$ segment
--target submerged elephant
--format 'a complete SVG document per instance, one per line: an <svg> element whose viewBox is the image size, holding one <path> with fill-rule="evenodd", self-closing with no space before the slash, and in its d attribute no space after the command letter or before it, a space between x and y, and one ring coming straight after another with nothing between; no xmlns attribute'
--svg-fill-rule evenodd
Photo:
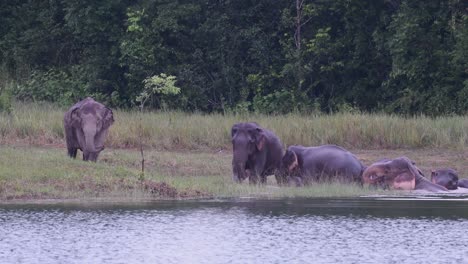
<svg viewBox="0 0 468 264"><path fill-rule="evenodd" d="M363 173L362 180L365 185L375 186L385 188L405 190L413 190L442 191L447 191L447 188L433 183L426 179L418 168L414 164L411 160L406 157L400 157L392 160L388 159L381 160L368 167Z"/></svg>
<svg viewBox="0 0 468 264"><path fill-rule="evenodd" d="M458 173L454 170L450 168L446 168L442 169L438 169L434 171L431 172L431 179L432 183L433 183L443 186L449 190L454 190L458 188L458 181L459 183Z"/></svg>
<svg viewBox="0 0 468 264"><path fill-rule="evenodd" d="M468 188L468 179L459 179L458 172L450 168L445 168L443 169L438 169L434 171L432 171L431 176L431 181L436 184L443 186L450 190L454 190L460 187L461 188Z"/></svg>
<svg viewBox="0 0 468 264"><path fill-rule="evenodd" d="M464 188L468 188L468 179L464 178L466 179L460 179L458 182L458 187Z"/></svg>
<svg viewBox="0 0 468 264"><path fill-rule="evenodd" d="M249 177L249 182L254 184L258 182L258 177L260 177L260 183L266 183L266 176L273 174L279 169L283 152L282 144L279 138L271 131L263 128L253 121L248 123L238 123L232 126L231 134L232 138L233 152L232 166L233 170L233 180L236 182L240 182Z"/></svg>
<svg viewBox="0 0 468 264"><path fill-rule="evenodd" d="M93 100L93 99L89 97L72 106L64 115L64 124L66 141L69 157L76 158L78 148L83 152L83 160L96 161L99 154L104 148L104 142L107 135L109 127L114 123L113 111L106 107L102 104Z"/></svg>
<svg viewBox="0 0 468 264"><path fill-rule="evenodd" d="M336 180L344 182L355 182L360 183L362 173L365 168L356 156L345 149L335 145L324 145L315 147L293 146L289 146L282 160L281 173L284 182L294 183L298 186L317 181L325 181Z"/></svg>

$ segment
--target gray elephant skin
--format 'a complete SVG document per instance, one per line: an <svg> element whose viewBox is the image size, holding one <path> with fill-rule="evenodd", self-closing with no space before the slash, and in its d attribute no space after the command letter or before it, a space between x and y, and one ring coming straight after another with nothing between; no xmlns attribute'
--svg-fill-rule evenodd
<svg viewBox="0 0 468 264"><path fill-rule="evenodd" d="M468 188L468 179L464 178L465 179L460 179L458 182L458 187L464 188Z"/></svg>
<svg viewBox="0 0 468 264"><path fill-rule="evenodd" d="M457 171L453 169L449 168L443 168L441 169L437 169L431 172L431 180L432 182L445 187L450 190L454 190L458 188L468 188L468 179L464 178L465 179L459 179L459 176Z"/></svg>
<svg viewBox="0 0 468 264"><path fill-rule="evenodd" d="M449 190L454 190L458 188L458 184L459 180L458 174L454 169L448 168L441 168L443 169L438 169L431 172L431 182L439 185L443 186Z"/></svg>
<svg viewBox="0 0 468 264"><path fill-rule="evenodd" d="M313 182L332 181L338 181L346 183L354 182L361 183L361 175L365 167L357 157L345 149L335 145L323 145L321 146L308 147L300 146L289 146L282 160L281 170L280 174L284 182L298 186L305 184L309 184Z"/></svg>
<svg viewBox="0 0 468 264"><path fill-rule="evenodd" d="M238 123L233 125L231 131L233 150L232 168L233 170L233 180L236 182L241 182L248 177L251 184L257 184L260 177L260 183L266 183L266 177L269 175L276 174L279 168L283 154L283 146L279 138L271 131L263 128L254 122L248 122L244 123Z"/></svg>
<svg viewBox="0 0 468 264"><path fill-rule="evenodd" d="M100 152L104 149L104 142L107 136L109 128L114 122L113 114L112 110L100 103L89 97L72 106L64 115L64 125L66 141L69 157L76 158L78 148L83 152L83 160L88 161L96 161Z"/></svg>
<svg viewBox="0 0 468 264"><path fill-rule="evenodd" d="M375 162L364 171L362 176L363 184L383 188L405 190L425 190L433 192L443 191L447 191L447 188L433 183L424 177L423 173L416 166L413 161L412 161L406 157L400 157L393 159L385 159Z"/></svg>

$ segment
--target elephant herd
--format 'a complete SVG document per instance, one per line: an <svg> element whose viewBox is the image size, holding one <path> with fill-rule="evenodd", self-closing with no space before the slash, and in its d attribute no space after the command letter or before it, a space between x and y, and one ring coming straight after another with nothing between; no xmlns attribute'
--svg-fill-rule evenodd
<svg viewBox="0 0 468 264"><path fill-rule="evenodd" d="M288 147L285 151L279 138L271 131L260 126L254 122L233 124L231 132L233 150L232 169L234 182L241 182L247 178L251 184L265 183L268 175L274 175L278 184L282 186L286 185L301 186L317 182L338 181L344 183L355 183L389 189L441 191L452 190L459 187L468 188L468 179L459 179L456 171L452 169L439 169L432 172L430 182L409 158L403 157L392 159L382 159L367 167L353 154L345 149L334 145L307 147L297 145ZM72 106L64 115L64 124L66 143L69 157L76 158L78 148L83 152L83 160L96 161L99 154L104 148L104 143L110 127L114 122L112 110L89 97Z"/></svg>
<svg viewBox="0 0 468 264"><path fill-rule="evenodd" d="M452 169L440 169L433 171L429 181L418 168L415 163L406 157L400 157L393 159L382 159L366 167L355 155L343 148L335 145L328 145L309 147L296 145L290 146L284 151L282 142L273 132L260 126L254 122L240 123L233 125L231 133L233 149L232 167L233 171L233 179L236 183L248 178L250 183L265 183L268 175L274 174L278 185L285 185L302 186L317 182L338 181L344 183L353 183L387 189L412 190L425 190L433 192L452 190L459 187L468 188L468 179L459 180L457 172Z"/></svg>

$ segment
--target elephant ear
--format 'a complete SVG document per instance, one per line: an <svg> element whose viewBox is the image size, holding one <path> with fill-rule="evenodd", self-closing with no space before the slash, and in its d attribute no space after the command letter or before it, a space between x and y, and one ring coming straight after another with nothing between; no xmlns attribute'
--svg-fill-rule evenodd
<svg viewBox="0 0 468 264"><path fill-rule="evenodd" d="M106 107L104 111L103 120L103 129L106 129L110 127L114 122L113 113L111 109Z"/></svg>
<svg viewBox="0 0 468 264"><path fill-rule="evenodd" d="M282 160L284 167L287 168L288 171L291 172L299 165L296 153L295 152L291 150L287 150Z"/></svg>
<svg viewBox="0 0 468 264"><path fill-rule="evenodd" d="M231 137L233 138L234 136L237 132L239 124L234 124L231 129Z"/></svg>
<svg viewBox="0 0 468 264"><path fill-rule="evenodd" d="M266 138L264 134L262 129L260 128L256 128L256 130L255 143L258 150L261 151L264 147L266 140Z"/></svg>
<svg viewBox="0 0 468 264"><path fill-rule="evenodd" d="M71 127L73 127L77 128L81 126L81 118L79 114L79 108L76 108L72 110L70 115L71 119Z"/></svg>

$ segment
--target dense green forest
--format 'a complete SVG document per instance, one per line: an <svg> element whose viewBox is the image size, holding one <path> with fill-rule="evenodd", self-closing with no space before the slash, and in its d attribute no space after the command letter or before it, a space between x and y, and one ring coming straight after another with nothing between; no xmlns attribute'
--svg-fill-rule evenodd
<svg viewBox="0 0 468 264"><path fill-rule="evenodd" d="M253 111L264 113L360 111L434 115L451 114L464 114L468 112L468 3L462 0L209 0L202 1L151 0L0 0L0 73L1 97L14 97L18 100L49 101L66 106L86 96L91 96L114 107L132 107L144 87L144 79L163 73L176 77L176 85L181 89L178 95L158 95L152 99L150 107L205 112L240 112Z"/></svg>

